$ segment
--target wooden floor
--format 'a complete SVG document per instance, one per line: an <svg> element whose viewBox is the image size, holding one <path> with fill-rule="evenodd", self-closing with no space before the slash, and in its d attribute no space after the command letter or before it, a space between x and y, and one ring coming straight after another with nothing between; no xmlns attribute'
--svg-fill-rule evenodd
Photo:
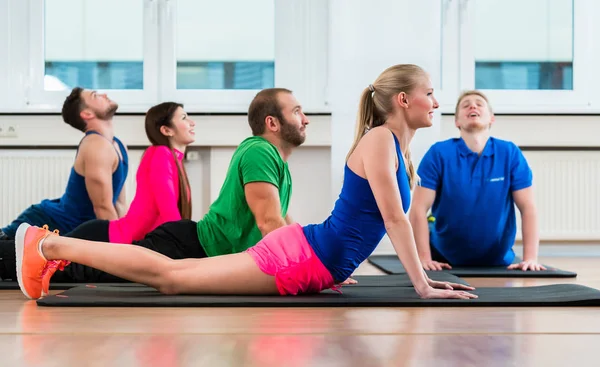
<svg viewBox="0 0 600 367"><path fill-rule="evenodd" d="M599 366L597 353L600 347L600 308L583 307L579 308L183 308L55 308L37 307L34 301L26 301L19 291L0 291L0 366L320 366ZM541 260L556 267L577 271L579 275L576 279L465 279L475 286L527 286L557 283L578 283L600 289L600 257L574 258L550 257ZM376 269L365 263L356 274L380 274Z"/></svg>

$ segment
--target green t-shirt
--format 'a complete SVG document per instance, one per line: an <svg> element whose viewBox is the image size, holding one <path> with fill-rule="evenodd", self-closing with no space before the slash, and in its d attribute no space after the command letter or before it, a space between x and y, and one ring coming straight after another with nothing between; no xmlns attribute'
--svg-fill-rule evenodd
<svg viewBox="0 0 600 367"><path fill-rule="evenodd" d="M209 257L242 252L248 248L253 246L263 238L245 198L244 185L251 182L269 182L278 188L283 218L287 214L292 188L291 176L289 171L287 162L283 161L276 147L262 137L254 136L246 139L239 145L232 157L225 180L218 197L210 207L208 213L197 224L198 239Z"/></svg>

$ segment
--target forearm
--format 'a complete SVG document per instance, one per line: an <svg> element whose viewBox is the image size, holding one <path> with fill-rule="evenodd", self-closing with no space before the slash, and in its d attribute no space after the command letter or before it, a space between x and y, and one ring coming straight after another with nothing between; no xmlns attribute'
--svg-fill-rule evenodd
<svg viewBox="0 0 600 367"><path fill-rule="evenodd" d="M410 222L407 220L401 220L391 223L386 223L386 230L388 235L391 240L395 250L417 292L421 295L423 290L429 286L422 267L415 244L413 231Z"/></svg>
<svg viewBox="0 0 600 367"><path fill-rule="evenodd" d="M265 221L262 223L258 225L258 227L261 232L263 237L264 237L269 233L281 227L286 226L286 222L283 217L278 217L280 218L274 218L270 220Z"/></svg>
<svg viewBox="0 0 600 367"><path fill-rule="evenodd" d="M522 222L523 253L523 261L537 261L539 246L539 231L538 227L537 214L535 208L529 208L521 212Z"/></svg>
<svg viewBox="0 0 600 367"><path fill-rule="evenodd" d="M420 211L412 212L411 210L410 219L411 224L414 232L414 236L419 257L421 261L432 261L430 246L429 230L429 226L426 212Z"/></svg>
<svg viewBox="0 0 600 367"><path fill-rule="evenodd" d="M109 220L114 220L119 218L116 208L112 205L103 205L101 206L99 205L94 207L94 211L96 216L96 219Z"/></svg>

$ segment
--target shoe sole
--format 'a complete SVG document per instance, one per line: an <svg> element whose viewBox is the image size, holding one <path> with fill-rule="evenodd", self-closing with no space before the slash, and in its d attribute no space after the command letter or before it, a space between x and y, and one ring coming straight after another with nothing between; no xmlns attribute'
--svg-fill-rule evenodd
<svg viewBox="0 0 600 367"><path fill-rule="evenodd" d="M27 230L30 226L28 223L23 223L18 227L15 238L15 243L17 276L18 284L20 288L23 293L27 298L32 299L26 291L23 282L23 276L22 271L24 248L25 242L25 237Z"/></svg>

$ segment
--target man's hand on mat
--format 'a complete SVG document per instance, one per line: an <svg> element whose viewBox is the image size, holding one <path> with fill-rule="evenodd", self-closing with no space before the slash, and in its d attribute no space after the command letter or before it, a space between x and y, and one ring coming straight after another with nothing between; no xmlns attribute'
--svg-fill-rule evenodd
<svg viewBox="0 0 600 367"><path fill-rule="evenodd" d="M547 270L544 266L540 264L535 261L523 261L521 262L516 264L512 264L507 267L508 270L517 269L527 271L527 270L534 271Z"/></svg>
<svg viewBox="0 0 600 367"><path fill-rule="evenodd" d="M359 282L355 280L349 277L349 278L337 285L339 285L340 286L352 284L356 284Z"/></svg>
<svg viewBox="0 0 600 367"><path fill-rule="evenodd" d="M471 299L478 298L478 296L474 294L468 292L455 290L439 289L429 287L422 292L419 292L419 296L424 299L442 298L446 299L450 298L467 299Z"/></svg>
<svg viewBox="0 0 600 367"><path fill-rule="evenodd" d="M427 261L422 261L423 268L426 270L439 271L443 270L443 268L452 269L450 265L446 263L439 262L431 260Z"/></svg>

